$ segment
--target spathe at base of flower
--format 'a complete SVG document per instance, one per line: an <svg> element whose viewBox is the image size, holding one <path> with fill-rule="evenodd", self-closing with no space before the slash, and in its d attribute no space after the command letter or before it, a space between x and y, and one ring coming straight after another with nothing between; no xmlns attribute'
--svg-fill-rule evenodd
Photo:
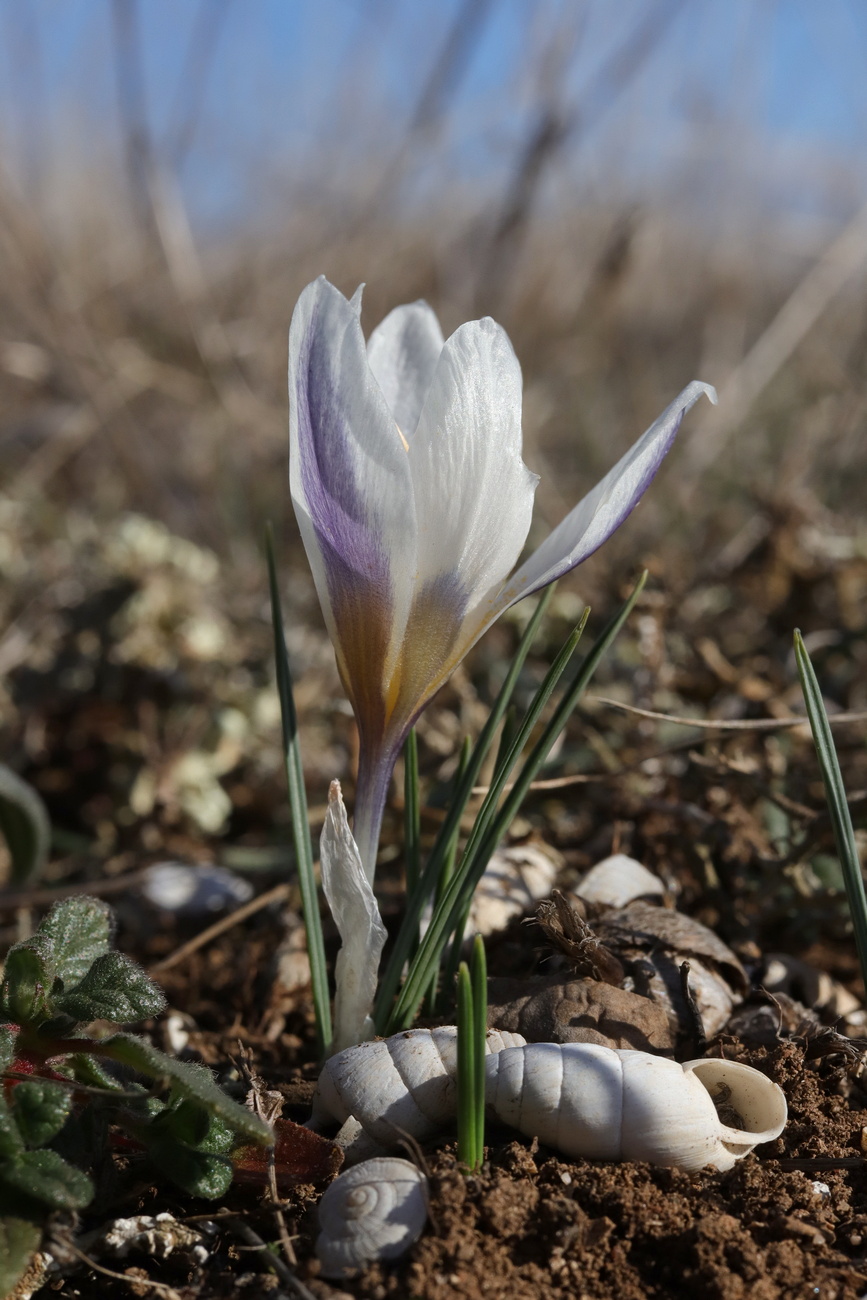
<svg viewBox="0 0 867 1300"><path fill-rule="evenodd" d="M375 1031L371 1016L376 990L379 965L386 934L371 886L366 877L357 846L350 830L339 781L333 780L330 785L327 811L320 842L320 855L323 890L342 941L335 968L334 1037L329 1052L335 1052L372 1037Z"/></svg>

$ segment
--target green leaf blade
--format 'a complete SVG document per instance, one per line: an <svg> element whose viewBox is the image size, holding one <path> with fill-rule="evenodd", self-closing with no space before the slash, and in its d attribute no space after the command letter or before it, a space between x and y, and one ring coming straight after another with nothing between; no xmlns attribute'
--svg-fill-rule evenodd
<svg viewBox="0 0 867 1300"><path fill-rule="evenodd" d="M0 764L0 829L9 849L12 867L9 883L16 887L22 886L38 877L48 857L51 838L50 822L46 808L36 790L5 765Z"/></svg>
<svg viewBox="0 0 867 1300"><path fill-rule="evenodd" d="M43 1146L59 1133L72 1110L72 1096L68 1090L43 1078L34 1078L25 1082L19 1082L12 1091L11 1102L11 1114L26 1145L33 1147Z"/></svg>
<svg viewBox="0 0 867 1300"><path fill-rule="evenodd" d="M4 1162L0 1170L0 1186L6 1195L16 1193L56 1210L72 1210L84 1208L93 1199L94 1189L90 1178L65 1160L56 1152L50 1149L26 1151L13 1160Z"/></svg>
<svg viewBox="0 0 867 1300"><path fill-rule="evenodd" d="M63 980L67 988L81 981L95 960L109 951L112 937L111 909L101 900L87 895L56 902L38 929L48 936L53 944L57 973Z"/></svg>
<svg viewBox="0 0 867 1300"><path fill-rule="evenodd" d="M465 962L460 962L457 979L457 1038L458 1160L468 1171L476 1168L478 1147L476 1127L475 1083L475 1043L472 989L469 968Z"/></svg>
<svg viewBox="0 0 867 1300"><path fill-rule="evenodd" d="M461 821L486 757L494 742L499 726L505 715L540 625L554 594L556 584L552 584L543 593L525 629L511 662L502 686L474 747L450 804L448 813L439 833L414 895L408 903L396 942L380 982L375 1009L375 1019L378 1032L391 1032L385 1028L395 1022L392 1004L406 963L415 952L419 923L426 904L433 896L439 881L443 863L460 828ZM433 977L429 973L425 990Z"/></svg>
<svg viewBox="0 0 867 1300"><path fill-rule="evenodd" d="M96 1044L94 1051L121 1064L126 1065L153 1080L164 1079L169 1082L176 1095L190 1098L205 1107L209 1113L221 1120L235 1132L256 1143L267 1145L274 1141L271 1129L248 1109L233 1101L217 1084L207 1069L188 1064L167 1056L142 1039L130 1034L119 1033Z"/></svg>
<svg viewBox="0 0 867 1300"><path fill-rule="evenodd" d="M81 981L70 991L59 996L56 1000L58 1010L80 1024L100 1019L122 1024L136 1022L158 1014L166 1007L166 1000L163 993L138 964L124 954L112 950L96 959Z"/></svg>
<svg viewBox="0 0 867 1300"><path fill-rule="evenodd" d="M795 654L807 713L822 774L824 787L851 914L864 987L867 989L867 902L860 859L840 765L817 677L800 632L796 630L794 637Z"/></svg>
<svg viewBox="0 0 867 1300"><path fill-rule="evenodd" d="M37 932L29 939L13 946L7 955L0 999L3 1015L16 1024L23 1026L39 1024L50 1017L53 1005L52 994L56 973L53 946L49 936Z"/></svg>
<svg viewBox="0 0 867 1300"><path fill-rule="evenodd" d="M319 1053L324 1054L333 1037L328 979L307 803L290 666L283 625L272 530L269 525L266 531L266 548L272 616L277 685L280 702L284 745L284 758L292 817L292 829L307 942Z"/></svg>

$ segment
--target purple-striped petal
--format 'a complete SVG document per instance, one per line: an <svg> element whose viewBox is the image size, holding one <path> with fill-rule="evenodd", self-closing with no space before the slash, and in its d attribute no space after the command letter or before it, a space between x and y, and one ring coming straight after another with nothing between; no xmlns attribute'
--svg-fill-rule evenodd
<svg viewBox="0 0 867 1300"><path fill-rule="evenodd" d="M373 740L384 727L384 692L398 655L412 599L412 577L415 566L416 524L410 472L405 445L378 383L371 372L359 319L360 295L350 303L322 277L303 291L293 316L290 334L290 483L293 503L343 680L363 730Z"/></svg>
<svg viewBox="0 0 867 1300"><path fill-rule="evenodd" d="M674 440L684 415L704 393L715 405L717 398L713 387L694 380L666 409L609 473L582 500L518 570L504 587L498 601L498 612L526 596L548 585L584 561L607 540L632 511L651 482Z"/></svg>

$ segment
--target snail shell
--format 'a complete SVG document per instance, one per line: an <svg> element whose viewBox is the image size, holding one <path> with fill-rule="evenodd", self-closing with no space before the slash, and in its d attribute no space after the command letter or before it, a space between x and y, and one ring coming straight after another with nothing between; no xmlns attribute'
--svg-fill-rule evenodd
<svg viewBox="0 0 867 1300"><path fill-rule="evenodd" d="M393 1157L378 1157L356 1165L339 1176L326 1190L318 1209L320 1231L316 1244L322 1275L328 1278L347 1278L374 1261L398 1258L420 1237L428 1216L427 1181L422 1173L409 1161Z"/></svg>
<svg viewBox="0 0 867 1300"><path fill-rule="evenodd" d="M311 1126L316 1128L333 1120L344 1124L337 1136L348 1164L395 1147L405 1132L424 1142L452 1123L456 1114L457 1031L454 1025L440 1028L408 1030L384 1040L366 1042L337 1053L327 1061L321 1072L314 1097ZM490 1053L525 1043L522 1035L491 1030L487 1033L486 1050Z"/></svg>
<svg viewBox="0 0 867 1300"><path fill-rule="evenodd" d="M637 1051L612 1049L587 1043L535 1044L503 1050L486 1062L486 1094L488 1106L501 1121L567 1155L600 1160L635 1160L696 1171L708 1165L725 1171L757 1145L780 1136L787 1118L786 1100L780 1088L751 1066L717 1059L694 1060L683 1064ZM740 1121L742 1128L725 1124L717 1110L718 1103L726 1116Z"/></svg>
<svg viewBox="0 0 867 1300"><path fill-rule="evenodd" d="M487 1037L486 1096L489 1109L499 1120L567 1155L602 1160L635 1160L694 1171L709 1165L724 1171L758 1145L778 1137L787 1122L786 1100L780 1088L757 1070L740 1063L710 1058L679 1063L640 1051L615 1049L588 1043L525 1043L519 1035L490 1030ZM449 1126L456 1113L457 1030L452 1026L430 1030L412 1030L381 1041L360 1044L335 1055L326 1063L316 1089L312 1127L331 1120L345 1122L337 1136L349 1165L396 1145L407 1132L422 1142Z"/></svg>
<svg viewBox="0 0 867 1300"><path fill-rule="evenodd" d="M638 861L624 854L615 854L598 863L586 873L574 890L585 902L608 908L621 908L638 898L662 899L666 891L663 882Z"/></svg>

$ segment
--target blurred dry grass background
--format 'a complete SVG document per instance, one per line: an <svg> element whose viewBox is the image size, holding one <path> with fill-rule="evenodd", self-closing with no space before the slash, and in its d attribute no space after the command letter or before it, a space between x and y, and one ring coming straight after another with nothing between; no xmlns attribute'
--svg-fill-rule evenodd
<svg viewBox="0 0 867 1300"><path fill-rule="evenodd" d="M468 61L497 1L464 0L432 39L413 109L396 133L366 156L317 140L280 192L265 185L246 222L202 233L179 180L179 153L190 145L221 5L204 3L190 38L186 100L166 132L173 148L153 139L143 104L139 11L133 0L110 4L121 151L114 160L98 138L88 156L58 158L36 187L9 168L0 172L0 511L2 727L19 765L47 766L67 716L55 709L52 734L34 721L33 700L69 690L106 701L134 692L137 739L104 741L130 751L108 780L146 818L170 756L207 752L213 785L235 769L243 752L280 786L260 536L267 518L281 527L299 690L321 726L312 762L316 781L344 768L351 745L345 717L335 752L321 710L338 695L319 620L287 500L285 342L291 309L301 288L323 270L346 293L367 280L363 321L368 330L396 303L426 297L448 331L472 315L492 314L508 329L525 372L525 460L542 475L531 542L554 524L692 377L716 384L721 406L696 408L645 503L613 542L565 585L604 607L630 572L648 563L673 601L722 581L769 539L794 552L799 529L813 528L824 563L837 552L853 564L867 554L862 492L867 468L865 361L867 226L856 179L829 162L816 187L835 190L837 209L800 226L742 202L744 177L717 175L707 192L695 194L696 178L708 178L708 122L697 113L680 178L637 197L614 178L581 190L570 167L573 153L597 121L635 112L628 95L684 12L675 0L634 5L577 93L567 74L580 31L581 6L528 6L527 55L520 95L501 106L512 122L508 165L472 184L451 178L441 144ZM843 600L804 605L805 631L824 636L829 617L864 630L864 579L860 567ZM85 820L110 838L113 799L98 793L99 752L85 799L98 802ZM757 600L765 615L785 606L799 567L793 562L777 596L766 586ZM366 120L363 66L345 96L344 119ZM81 753L118 718L102 713L66 749ZM760 140L725 138L725 122L711 128L733 154L761 153ZM167 723L159 700L190 689L181 719ZM241 808L260 798L246 777L226 804ZM120 664L142 670L142 681L105 686ZM412 187L424 168L437 174L417 202ZM197 820L206 831L223 825L218 808ZM190 688L189 663L206 666Z"/></svg>

